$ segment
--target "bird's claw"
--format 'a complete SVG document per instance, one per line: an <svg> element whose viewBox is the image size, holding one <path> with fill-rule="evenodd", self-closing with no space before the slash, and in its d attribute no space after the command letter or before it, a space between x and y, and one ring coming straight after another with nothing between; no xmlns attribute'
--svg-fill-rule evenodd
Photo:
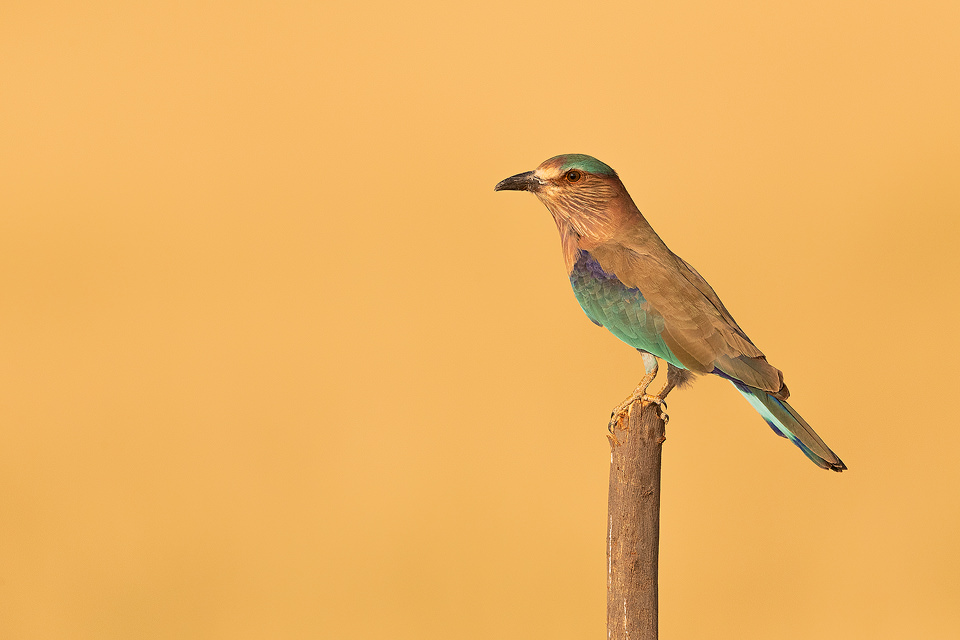
<svg viewBox="0 0 960 640"><path fill-rule="evenodd" d="M658 414L660 418L665 424L669 422L669 417L666 413L667 406L666 402L662 397L644 394L640 397L640 401L658 405Z"/></svg>
<svg viewBox="0 0 960 640"><path fill-rule="evenodd" d="M669 417L665 412L667 408L666 401L661 397L644 393L633 396L624 402L611 412L611 416L608 425L608 431L613 434L616 427L620 425L621 421L630 416L632 408L637 401L643 403L654 404L658 405L658 414L660 418L665 424L669 422Z"/></svg>
<svg viewBox="0 0 960 640"><path fill-rule="evenodd" d="M619 426L622 420L629 417L633 402L624 403L619 406L613 411L611 412L611 416L608 425L608 430L613 436L615 427Z"/></svg>

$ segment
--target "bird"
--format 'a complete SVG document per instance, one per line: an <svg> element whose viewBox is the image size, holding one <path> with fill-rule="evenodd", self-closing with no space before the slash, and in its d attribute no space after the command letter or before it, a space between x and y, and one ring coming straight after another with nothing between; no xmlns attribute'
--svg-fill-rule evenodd
<svg viewBox="0 0 960 640"><path fill-rule="evenodd" d="M643 216L612 167L586 154L565 154L546 159L536 169L508 177L495 185L494 191L531 191L546 206L559 231L563 259L576 299L589 319L641 353L645 373L635 390L611 414L610 428L624 418L637 401L654 403L665 409L664 399L672 389L687 386L696 375L712 374L730 381L777 434L789 440L819 467L839 472L848 468L787 401L790 394L781 371L772 365L734 319L711 286L690 264L672 252ZM658 371L658 358L667 364L667 382L655 396L645 392Z"/></svg>

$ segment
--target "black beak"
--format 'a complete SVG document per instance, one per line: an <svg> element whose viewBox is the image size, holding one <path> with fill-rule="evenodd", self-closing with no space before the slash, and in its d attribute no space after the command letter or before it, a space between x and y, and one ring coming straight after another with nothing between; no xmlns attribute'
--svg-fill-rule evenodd
<svg viewBox="0 0 960 640"><path fill-rule="evenodd" d="M507 178L498 183L495 187L495 191L509 190L528 191L534 192L538 191L542 183L535 175L533 171L528 171Z"/></svg>

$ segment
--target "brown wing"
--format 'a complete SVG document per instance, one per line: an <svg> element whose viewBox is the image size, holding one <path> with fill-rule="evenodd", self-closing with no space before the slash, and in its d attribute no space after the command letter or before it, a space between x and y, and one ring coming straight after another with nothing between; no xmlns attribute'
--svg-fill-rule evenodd
<svg viewBox="0 0 960 640"><path fill-rule="evenodd" d="M664 318L664 330L661 335L667 345L685 367L696 372L709 373L716 369L750 386L765 390L785 399L789 393L784 385L781 372L767 362L763 353L753 344L726 309L713 289L695 269L664 247L645 252L643 247L632 247L617 243L604 245L590 251L604 270L617 276L626 286L638 288L652 308Z"/></svg>

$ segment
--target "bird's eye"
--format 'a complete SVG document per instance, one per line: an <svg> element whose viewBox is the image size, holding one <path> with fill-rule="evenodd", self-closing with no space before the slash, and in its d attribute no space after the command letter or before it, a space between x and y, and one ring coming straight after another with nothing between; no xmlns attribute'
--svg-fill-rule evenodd
<svg viewBox="0 0 960 640"><path fill-rule="evenodd" d="M578 171L573 170L566 173L565 176L568 181L573 183L577 182L582 178L582 174Z"/></svg>

